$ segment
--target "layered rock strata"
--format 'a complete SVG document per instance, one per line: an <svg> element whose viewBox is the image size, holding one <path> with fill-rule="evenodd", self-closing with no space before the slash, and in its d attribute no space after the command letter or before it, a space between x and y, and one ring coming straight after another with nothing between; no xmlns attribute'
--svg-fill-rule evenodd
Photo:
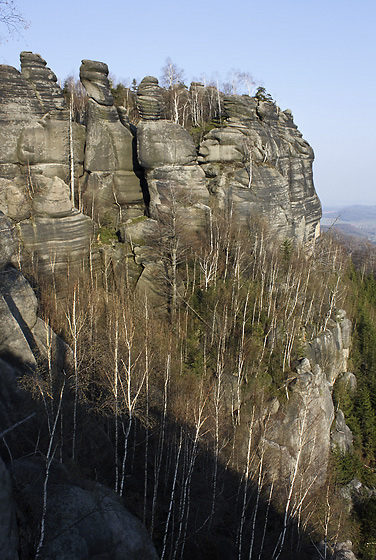
<svg viewBox="0 0 376 560"><path fill-rule="evenodd" d="M0 66L0 93L1 97L0 112L0 139L1 143L0 156L0 177L11 179L17 176L23 177L25 185L33 175L42 174L51 177L56 175L65 181L71 181L69 112L66 106L62 92L56 82L56 76L48 67L40 55L24 51L21 55L21 73L8 66ZM82 173L85 136L84 126L72 122L72 148L76 178Z"/></svg>
<svg viewBox="0 0 376 560"><path fill-rule="evenodd" d="M143 215L145 207L143 194L140 184L140 180L135 173L134 140L132 133L122 122L114 105L108 78L108 68L106 64L88 60L83 60L80 70L80 77L89 97L87 111L86 143L84 163L83 198L86 213L96 218L103 223L116 225L128 219Z"/></svg>
<svg viewBox="0 0 376 560"><path fill-rule="evenodd" d="M321 206L313 185L312 171L313 153L312 149L299 132L289 110L282 112L274 103L247 96L229 96L224 98L224 106L227 119L224 127L211 130L204 138L199 147L199 161L209 180L209 189L216 199L219 206L232 212L241 222L246 223L255 214L263 216L281 238L293 237L297 243L310 245L318 234L321 214Z"/></svg>
<svg viewBox="0 0 376 560"><path fill-rule="evenodd" d="M142 120L137 127L137 150L139 163L144 169L150 197L150 213L153 218L170 213L172 207L184 209L186 224L190 223L193 228L202 222L209 199L205 176L197 161L197 154L193 140L189 133L178 124L161 119L161 99L156 78L147 77L140 84L138 92L138 105Z"/></svg>
<svg viewBox="0 0 376 560"><path fill-rule="evenodd" d="M68 264L75 264L88 254L93 229L91 220L76 210L71 200L73 196L68 185L76 183L83 172L85 136L85 127L70 121L70 115L55 75L48 67L40 55L28 52L21 52L21 73L12 67L0 66L0 90L2 101L0 108L0 210L17 224L20 235L23 257L28 254L39 263L41 271L66 270Z"/></svg>
<svg viewBox="0 0 376 560"><path fill-rule="evenodd" d="M89 254L94 231L94 225L91 219L74 208L71 201L69 187L58 177L51 178L40 176L34 184L34 189L30 204L32 217L18 223L19 236L23 245L23 256L33 261L39 272L65 275L69 269L85 264Z"/></svg>

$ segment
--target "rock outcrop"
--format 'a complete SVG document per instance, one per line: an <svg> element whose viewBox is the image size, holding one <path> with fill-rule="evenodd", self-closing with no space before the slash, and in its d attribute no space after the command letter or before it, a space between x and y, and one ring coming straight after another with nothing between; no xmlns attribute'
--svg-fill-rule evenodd
<svg viewBox="0 0 376 560"><path fill-rule="evenodd" d="M71 173L74 168L74 182L83 172L85 128L77 123L70 123L69 111L66 106L61 88L57 84L57 78L39 55L24 51L21 55L21 72L6 66L0 66L0 89L3 102L0 108L0 210L19 225L20 240L27 253L39 262L41 271L49 273L56 263L58 270L82 261L83 256L88 254L93 229L91 220L73 208L70 190L66 183L73 181Z"/></svg>
<svg viewBox="0 0 376 560"><path fill-rule="evenodd" d="M321 206L313 185L312 173L313 151L294 124L291 112L287 110L283 112L272 102L246 96L229 96L224 98L224 106L227 117L226 126L212 129L204 138L199 147L199 161L209 180L209 188L217 200L219 207L230 209L244 224L256 214L263 216L280 238L293 237L297 243L311 245L319 231L319 221L321 217Z"/></svg>
<svg viewBox="0 0 376 560"><path fill-rule="evenodd" d="M95 558L111 558L120 560L126 558L141 558L145 560L157 560L158 556L150 538L141 522L124 508L119 497L111 490L95 483L75 480L61 464L53 463L49 477L48 494L48 503L45 520L46 538L39 555L40 559L73 560L91 560ZM14 462L13 471L17 487L17 501L28 526L36 531L42 513L43 487L45 472L45 462L35 459L22 459Z"/></svg>
<svg viewBox="0 0 376 560"><path fill-rule="evenodd" d="M288 480L295 486L300 484L312 490L325 484L330 448L334 447L344 454L352 450L352 434L346 423L342 410L335 411L332 398L333 384L340 374L345 380L352 326L344 311L340 310L337 314L337 320L332 322L331 328L320 335L307 345L307 354L309 358L304 358L296 368L296 377L288 382L286 386L287 402L282 405L276 400L267 414L268 420L264 435L265 453L268 466L268 476L272 479Z"/></svg>
<svg viewBox="0 0 376 560"><path fill-rule="evenodd" d="M161 119L161 98L157 78L147 77L140 84L138 91L138 99L139 111L143 119L137 127L137 150L139 163L145 171L145 175L150 197L150 215L156 219L160 214L165 215L169 213L172 207L181 209L185 217L185 222L193 228L202 222L205 215L205 208L209 201L209 193L206 187L206 181L204 173L198 164L195 146L192 138L186 130L178 124Z"/></svg>
<svg viewBox="0 0 376 560"><path fill-rule="evenodd" d="M337 314L336 321L330 320L328 328L312 341L309 344L307 350L309 359L320 366L325 373L329 385L333 386L336 380L341 373L347 372L347 370L352 328L351 321L346 317L346 313L341 309Z"/></svg>
<svg viewBox="0 0 376 560"><path fill-rule="evenodd" d="M31 204L32 217L27 220L20 221L18 225L19 236L23 245L23 254L35 262L39 271L47 274L52 272L57 274L66 273L68 268L82 265L88 257L94 228L93 221L73 207L70 196L70 191L66 184L58 177L50 178L41 175L35 180Z"/></svg>
<svg viewBox="0 0 376 560"><path fill-rule="evenodd" d="M88 95L86 146L84 163L85 175L83 181L83 196L86 212L103 222L117 224L131 218L143 215L145 207L144 198L139 179L135 173L135 142L132 134L128 128L124 126L114 105L108 78L108 68L106 64L88 60L83 60L80 70L80 77Z"/></svg>

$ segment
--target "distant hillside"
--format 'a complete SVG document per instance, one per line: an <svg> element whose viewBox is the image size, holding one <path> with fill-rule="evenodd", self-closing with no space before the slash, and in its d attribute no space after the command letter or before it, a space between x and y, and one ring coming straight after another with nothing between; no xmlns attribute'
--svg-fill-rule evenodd
<svg viewBox="0 0 376 560"><path fill-rule="evenodd" d="M368 239L372 242L376 243L376 206L360 205L354 205L345 207L323 207L323 217L321 223L324 231L330 227L347 234L364 239Z"/></svg>

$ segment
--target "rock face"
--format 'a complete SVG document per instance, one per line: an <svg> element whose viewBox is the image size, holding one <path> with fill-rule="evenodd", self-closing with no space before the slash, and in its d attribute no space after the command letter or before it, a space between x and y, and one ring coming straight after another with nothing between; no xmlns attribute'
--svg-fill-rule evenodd
<svg viewBox="0 0 376 560"><path fill-rule="evenodd" d="M143 215L145 206L139 179L134 172L134 139L127 127L123 125L114 106L108 79L108 67L105 63L83 60L80 71L80 78L89 96L87 114L87 127L86 144L84 165L85 173L83 184L83 195L86 212L102 221L106 218L116 224L127 219Z"/></svg>
<svg viewBox="0 0 376 560"><path fill-rule="evenodd" d="M51 177L55 175L66 181L70 179L69 129L69 115L61 89L56 83L56 76L46 65L45 61L39 55L23 51L21 55L21 74L16 69L6 66L0 66L0 93L1 97L0 118L1 126L0 177L12 179L16 176L24 177L24 185L36 174L43 174ZM82 172L83 152L85 137L84 127L73 122L73 149L76 173Z"/></svg>
<svg viewBox="0 0 376 560"><path fill-rule="evenodd" d="M219 207L231 209L242 222L246 223L254 214L263 215L268 222L281 238L292 237L300 244L310 244L318 234L321 215L321 206L313 185L312 173L313 151L297 129L289 110L283 112L273 103L246 96L228 96L223 100L227 119L225 127L212 129L204 138L199 147L199 161L209 180L209 188L216 198Z"/></svg>
<svg viewBox="0 0 376 560"><path fill-rule="evenodd" d="M339 310L336 321L331 321L330 327L311 342L308 344L308 356L311 361L320 365L326 375L327 380L330 386L333 386L340 373L347 372L347 365L349 354L349 350L351 339L352 326L350 320L346 318L346 314L343 310Z"/></svg>
<svg viewBox="0 0 376 560"><path fill-rule="evenodd" d="M137 93L137 102L139 113L143 121L144 120L158 120L162 118L163 110L163 102L162 91L158 83L158 79L152 76L147 76L140 82Z"/></svg>
<svg viewBox="0 0 376 560"><path fill-rule="evenodd" d="M346 313L342 310L337 313L337 319L330 328L308 344L307 353L309 357L302 360L296 369L296 377L286 387L288 401L282 406L276 401L268 413L267 429L264 436L266 459L268 466L268 476L290 481L295 488L301 484L312 489L323 486L326 479L329 454L332 445L344 454L352 449L352 433L346 424L344 414L339 410L335 413L332 397L333 383L341 373L345 379L350 340L351 323L346 317Z"/></svg>
<svg viewBox="0 0 376 560"><path fill-rule="evenodd" d="M352 450L353 440L353 435L346 423L345 417L341 409L339 409L336 414L335 422L334 426L332 430L331 437L332 447L337 450L343 455L344 455Z"/></svg>
<svg viewBox="0 0 376 560"><path fill-rule="evenodd" d="M44 273L55 272L59 273L67 271L67 266L74 266L82 264L90 250L90 242L93 236L93 221L72 206L69 187L58 177L50 178L42 176L35 181L33 197L31 203L32 219L20 221L18 225L19 234L24 246L24 252L38 264L38 269Z"/></svg>
<svg viewBox="0 0 376 560"><path fill-rule="evenodd" d="M338 543L334 548L334 553L332 557L333 560L356 560L356 558L352 550L352 543L349 539L348 541L342 543Z"/></svg>
<svg viewBox="0 0 376 560"><path fill-rule="evenodd" d="M0 270L0 319L2 327L0 331L0 357L7 360L13 364L21 364L27 369L34 369L40 362L40 358L46 356L47 338L51 342L54 348L54 354L58 365L61 361L57 355L63 353L64 345L52 331L37 315L38 302L34 292L29 284L19 271L11 265L17 245L13 241L12 234L13 226L5 217L0 214L2 221L2 229L7 231L9 235L1 234L0 239L0 249L3 256L2 266Z"/></svg>
<svg viewBox="0 0 376 560"><path fill-rule="evenodd" d="M126 558L138 558L148 560L157 560L158 557L150 538L141 522L132 515L123 507L119 498L114 492L98 484L83 481L79 483L71 477L62 465L57 463L52 465L48 489L48 503L45 522L46 540L40 551L40 559L73 560L90 560L97 557L118 560ZM19 460L14 463L14 474L18 490L17 498L28 525L33 528L41 517L42 509L43 484L45 469L42 461L34 460Z"/></svg>
<svg viewBox="0 0 376 560"><path fill-rule="evenodd" d="M83 173L85 127L73 122L70 130L69 113L55 75L39 55L24 51L21 55L21 73L10 67L0 66L0 93L2 100L0 108L0 210L19 225L22 246L39 261L43 272L51 270L51 262L65 269L68 263L74 264L88 253L92 232L92 222L74 209L70 201L70 189L63 181L71 181L70 134L74 164L75 180Z"/></svg>
<svg viewBox="0 0 376 560"><path fill-rule="evenodd" d="M293 486L294 493L300 487L313 489L321 487L325 483L328 460L330 449L330 431L334 415L334 409L330 390L320 367L316 365L311 366L308 360L304 359L297 369L296 377L289 385L289 400L284 406L280 406L275 414L270 417L269 428L265 436L265 449L269 477L286 481Z"/></svg>
<svg viewBox="0 0 376 560"><path fill-rule="evenodd" d="M209 197L204 173L197 163L197 154L193 140L189 133L180 125L161 119L161 99L156 78L147 77L140 84L138 92L138 107L142 120L137 129L137 150L139 163L144 169L150 197L150 215L156 219L160 213L164 214L169 211L172 205L183 208L187 218L192 211L192 219L191 224L205 216L204 206L208 205Z"/></svg>

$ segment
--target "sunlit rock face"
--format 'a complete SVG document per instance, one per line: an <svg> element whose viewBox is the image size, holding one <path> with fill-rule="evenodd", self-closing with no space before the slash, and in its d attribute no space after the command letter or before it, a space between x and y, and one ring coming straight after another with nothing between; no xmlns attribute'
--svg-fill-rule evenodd
<svg viewBox="0 0 376 560"><path fill-rule="evenodd" d="M65 275L68 268L83 264L89 253L91 240L93 236L93 223L91 219L72 206L69 187L58 177L51 178L40 176L35 183L31 206L32 218L20 221L18 225L19 235L23 245L25 254L36 263L39 271L45 273L52 272Z"/></svg>
<svg viewBox="0 0 376 560"><path fill-rule="evenodd" d="M66 271L67 265L79 262L88 254L93 228L92 221L74 208L73 195L68 185L76 184L83 173L84 150L86 133L84 126L70 122L70 114L55 75L47 66L46 62L40 55L29 52L21 52L21 73L8 66L0 66L0 93L2 100L0 107L0 210L18 225L16 229L20 238L23 258L29 256L38 266L40 273L55 270Z"/></svg>
<svg viewBox="0 0 376 560"><path fill-rule="evenodd" d="M137 128L137 150L139 163L144 168L150 199L150 214L157 219L160 214L165 214L173 205L184 210L189 223L194 227L199 227L205 216L205 208L209 201L209 193L206 187L205 174L198 164L197 159L197 154L193 140L188 131L178 124L161 119L162 109L162 100L157 78L147 76L140 84L138 91L138 106L142 119Z"/></svg>
<svg viewBox="0 0 376 560"><path fill-rule="evenodd" d="M229 96L224 98L224 106L227 118L225 127L212 129L204 138L199 147L199 161L209 180L209 188L220 207L230 209L240 222L247 223L255 214L263 216L281 238L293 237L298 244L312 244L319 231L319 221L321 217L321 205L313 186L312 164L314 157L313 150L303 138L293 121L292 113L288 110L282 112L274 103L247 96Z"/></svg>
<svg viewBox="0 0 376 560"><path fill-rule="evenodd" d="M46 62L40 55L28 52L21 52L21 73L9 66L0 66L0 93L2 102L0 106L0 177L11 179L17 176L23 177L25 185L35 175L58 176L65 181L70 181L69 122L69 111L66 106L62 92L56 81L56 75L46 66ZM73 154L76 179L82 172L85 138L85 128L74 122L72 126L73 144Z"/></svg>
<svg viewBox="0 0 376 560"><path fill-rule="evenodd" d="M307 358L302 359L295 369L295 374L286 384L286 402L282 404L276 398L266 415L263 444L265 453L265 461L268 466L268 476L289 481L295 488L304 486L312 492L326 483L329 457L331 447L344 454L351 451L353 437L341 410L335 411L332 397L333 387L336 380L348 384L348 391L357 384L353 374L347 372L347 366L352 327L351 321L347 319L345 311L339 310L335 319L330 321L326 330L306 345Z"/></svg>
<svg viewBox="0 0 376 560"><path fill-rule="evenodd" d="M139 179L134 170L135 156L134 152L135 146L134 137L130 131L122 122L114 105L108 78L108 68L105 63L87 60L83 60L80 70L80 77L88 95L86 142L84 164L83 198L86 212L101 221L111 222L116 224L144 214L144 198Z"/></svg>

